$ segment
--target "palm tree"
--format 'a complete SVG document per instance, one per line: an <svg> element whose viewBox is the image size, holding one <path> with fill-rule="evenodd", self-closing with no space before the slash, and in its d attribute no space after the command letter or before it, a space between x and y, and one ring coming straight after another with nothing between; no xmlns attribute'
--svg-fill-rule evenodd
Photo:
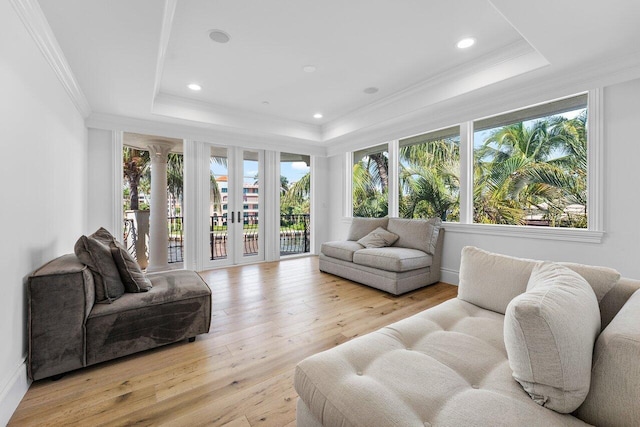
<svg viewBox="0 0 640 427"><path fill-rule="evenodd" d="M400 149L400 189L402 197L400 199L400 215L405 218L438 217L444 220L459 218L459 164L460 160L459 147L459 138L455 138L446 138L405 146Z"/></svg>
<svg viewBox="0 0 640 427"><path fill-rule="evenodd" d="M496 129L475 154L474 221L482 223L513 224L526 224L526 216L531 206L544 213L551 226L558 225L565 216L565 209L570 204L580 204L586 207L586 143L585 132L586 114L572 120L559 116L538 120L529 126L521 122ZM569 223L570 226L578 226L582 222L579 218L576 223Z"/></svg>
<svg viewBox="0 0 640 427"><path fill-rule="evenodd" d="M123 149L123 174L129 186L130 192L130 210L139 210L139 193L138 189L140 182L144 175L148 174L150 161L149 152L136 149L131 147L125 146Z"/></svg>
<svg viewBox="0 0 640 427"><path fill-rule="evenodd" d="M210 166L210 200L211 206L214 212L221 210L222 200L222 195L214 174ZM227 157L213 156L210 159L210 165L216 164L222 166L227 167Z"/></svg>
<svg viewBox="0 0 640 427"><path fill-rule="evenodd" d="M283 199L290 204L300 204L309 198L310 193L311 181L311 176L310 172L308 172L304 175L297 181L292 184L283 195Z"/></svg>
<svg viewBox="0 0 640 427"><path fill-rule="evenodd" d="M352 188L353 194L353 215L359 217L385 217L388 213L388 208L387 191L388 187L381 181L377 163L369 159L362 160L354 165L353 170Z"/></svg>
<svg viewBox="0 0 640 427"><path fill-rule="evenodd" d="M183 155L176 153L169 153L167 165L167 190L171 196L171 200L174 205L176 201L180 201L180 206L182 201L184 177L184 170ZM175 206L171 207L175 210Z"/></svg>

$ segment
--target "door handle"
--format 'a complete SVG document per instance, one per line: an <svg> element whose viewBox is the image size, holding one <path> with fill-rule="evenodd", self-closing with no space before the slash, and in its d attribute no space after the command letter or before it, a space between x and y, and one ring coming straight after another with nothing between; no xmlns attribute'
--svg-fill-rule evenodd
<svg viewBox="0 0 640 427"><path fill-rule="evenodd" d="M235 212L231 211L231 222L233 225L234 221L234 213Z"/></svg>
<svg viewBox="0 0 640 427"><path fill-rule="evenodd" d="M237 214L237 218L239 224L241 221L241 211L238 211Z"/></svg>

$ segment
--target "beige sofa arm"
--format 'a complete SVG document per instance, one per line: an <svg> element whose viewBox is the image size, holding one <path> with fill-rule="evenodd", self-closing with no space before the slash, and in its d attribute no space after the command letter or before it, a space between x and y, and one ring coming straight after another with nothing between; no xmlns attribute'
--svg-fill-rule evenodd
<svg viewBox="0 0 640 427"><path fill-rule="evenodd" d="M640 426L640 328L640 290L634 293L609 324L599 336L595 345L590 391L585 401L576 413L579 418L591 424L603 427L612 426Z"/></svg>
<svg viewBox="0 0 640 427"><path fill-rule="evenodd" d="M74 254L70 254L55 259L38 270L29 277L27 286L28 298L28 377L35 380L56 375L86 366L86 351L85 322L94 304L95 292L92 274L86 266L78 261Z"/></svg>

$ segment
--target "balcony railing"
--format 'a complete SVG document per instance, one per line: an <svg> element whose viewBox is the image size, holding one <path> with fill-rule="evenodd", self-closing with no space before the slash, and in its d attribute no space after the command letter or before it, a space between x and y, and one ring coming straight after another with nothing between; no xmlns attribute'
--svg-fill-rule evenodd
<svg viewBox="0 0 640 427"><path fill-rule="evenodd" d="M280 252L282 256L307 253L310 251L310 214L282 214L280 218ZM228 255L228 249L227 214L220 215L214 214L210 219L210 260L226 259ZM168 245L168 263L183 262L184 236L183 217L168 217L169 236ZM259 244L258 226L259 222L258 213L243 213L242 221L243 225L243 256L258 255ZM124 239L130 252L135 257L136 242L138 238L135 222L130 219L125 219Z"/></svg>

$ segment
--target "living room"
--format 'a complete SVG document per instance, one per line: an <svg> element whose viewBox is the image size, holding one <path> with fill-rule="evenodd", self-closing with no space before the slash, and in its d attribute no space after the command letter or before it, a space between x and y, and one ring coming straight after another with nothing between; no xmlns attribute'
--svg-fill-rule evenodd
<svg viewBox="0 0 640 427"><path fill-rule="evenodd" d="M370 79L350 83L358 96L343 102L335 113L323 108L324 118L314 119L313 102L279 108L286 100L261 98L250 109L226 108L232 99L215 106L185 91L180 97L172 94L166 81L184 58L164 57L180 31L184 32L200 7L227 8L221 5L186 5L180 2L67 2L11 0L0 5L3 36L0 44L4 159L2 176L7 186L3 219L6 242L2 252L5 296L0 303L1 333L5 346L0 355L0 420L6 424L30 386L26 376L27 334L26 278L38 267L60 255L72 252L77 238L102 226L116 230L122 222L121 190L122 180L118 166L123 131L184 140L184 154L193 161L211 144L265 150L274 165L276 153L290 152L312 156L312 254L319 255L321 243L346 237L351 223L350 171L352 152L456 125L462 129L480 119L585 93L589 96L590 123L589 160L589 224L587 230L557 230L526 227L515 229L473 223L470 188L461 197L459 222L446 222L441 273L442 283L458 284L462 248L469 245L512 256L608 266L627 277L640 278L640 231L634 221L638 210L636 160L640 154L634 131L640 112L640 51L637 46L639 7L634 1L596 2L544 2L533 9L528 3L500 0L474 5L513 37L508 50L493 38L493 50L467 28L461 28L457 37L473 35L482 53L457 52L456 39L433 43L451 48L450 68L428 73L424 58L416 71L407 65L402 80L383 76L395 86L393 91ZM297 53L296 69L286 79L311 85L329 64ZM186 217L196 221L197 169L185 168ZM377 51L357 31L340 47L340 61L362 50L371 57ZM387 27L400 31L397 14L412 11L378 2L368 17L384 23L384 8L390 8ZM359 8L334 2L331 11L356 22ZM208 22L206 29L221 28L231 35L225 49L244 39L221 22ZM420 8L422 20L451 10L439 2L432 11ZM193 255L204 238L194 232L185 236ZM204 259L188 255L186 268L202 272ZM316 5L304 4L310 16L323 16ZM380 27L363 24L363 34L380 33ZM298 26L286 27L292 40L304 29ZM265 261L278 261L277 249L265 254ZM363 93L364 88L379 87L379 95ZM389 216L397 216L397 204L389 203ZM206 46L220 47L204 32ZM315 93L319 96L329 86L320 84ZM481 18L464 16L470 26ZM274 12L273 20L291 21ZM225 73L245 73L230 66ZM328 35L313 34L315 43ZM306 65L318 68L311 73L302 69ZM248 11L245 19L261 20ZM385 38L376 39L382 49ZM339 76L345 69L331 70ZM294 7L285 1L280 7Z"/></svg>

